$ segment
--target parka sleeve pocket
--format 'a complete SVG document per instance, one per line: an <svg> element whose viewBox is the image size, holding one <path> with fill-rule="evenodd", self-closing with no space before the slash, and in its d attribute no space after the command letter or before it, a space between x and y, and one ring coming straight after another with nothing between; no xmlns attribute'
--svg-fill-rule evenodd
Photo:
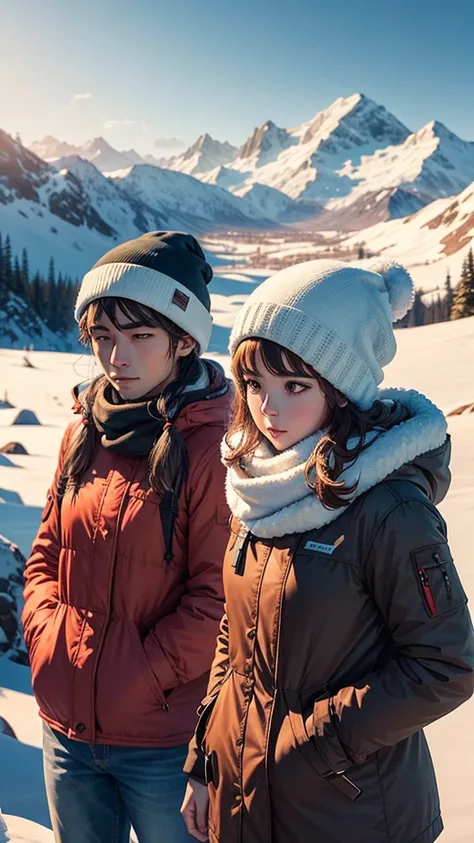
<svg viewBox="0 0 474 843"><path fill-rule="evenodd" d="M459 577L449 548L446 542L422 548L412 553L414 568L420 593L427 614L431 617L435 617L455 609L467 603L467 598Z"/></svg>

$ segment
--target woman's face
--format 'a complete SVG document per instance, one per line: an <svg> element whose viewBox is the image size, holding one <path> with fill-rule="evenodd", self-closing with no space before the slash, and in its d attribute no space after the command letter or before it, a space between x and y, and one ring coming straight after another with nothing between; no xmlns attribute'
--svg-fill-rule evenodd
<svg viewBox="0 0 474 843"><path fill-rule="evenodd" d="M157 395L176 377L179 358L190 354L197 343L189 336L179 339L175 353L171 348L169 335L160 327L139 326L128 323L124 314L116 307L115 317L120 329L116 328L103 311L89 327L92 350L107 379L125 401Z"/></svg>
<svg viewBox="0 0 474 843"><path fill-rule="evenodd" d="M253 420L259 430L277 451L284 451L323 427L327 413L327 401L316 378L272 374L265 367L259 353L258 355L258 371L262 373L258 377L245 374L247 404Z"/></svg>

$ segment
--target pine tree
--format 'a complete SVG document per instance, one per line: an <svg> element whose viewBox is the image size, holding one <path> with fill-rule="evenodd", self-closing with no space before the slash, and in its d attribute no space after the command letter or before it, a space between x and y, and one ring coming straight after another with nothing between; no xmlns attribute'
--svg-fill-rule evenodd
<svg viewBox="0 0 474 843"><path fill-rule="evenodd" d="M413 306L409 314L409 319L408 323L409 327L419 326L425 324L425 319L427 310L422 300L423 290L420 289L415 291L414 301Z"/></svg>
<svg viewBox="0 0 474 843"><path fill-rule="evenodd" d="M55 273L54 259L51 256L49 263L48 278L44 285L44 320L51 331L56 332L58 329L58 315L59 311L58 306Z"/></svg>
<svg viewBox="0 0 474 843"><path fill-rule="evenodd" d="M53 257L51 257L49 262L48 279L48 283L50 283L54 288L55 280L55 268L54 261Z"/></svg>
<svg viewBox="0 0 474 843"><path fill-rule="evenodd" d="M25 248L23 248L22 253L21 264L21 268L22 280L24 288L28 289L30 280L29 273L29 264L27 252Z"/></svg>
<svg viewBox="0 0 474 843"><path fill-rule="evenodd" d="M450 272L448 268L446 275L445 285L445 289L444 314L444 319L450 320L453 301L453 292Z"/></svg>
<svg viewBox="0 0 474 843"><path fill-rule="evenodd" d="M12 291L13 285L12 253L11 241L9 236L7 234L3 251L3 274L5 286L7 292Z"/></svg>
<svg viewBox="0 0 474 843"><path fill-rule="evenodd" d="M4 249L2 236L0 232L0 303L2 303L6 295L6 283L4 277L4 266L3 253Z"/></svg>
<svg viewBox="0 0 474 843"><path fill-rule="evenodd" d="M474 256L472 246L468 254L463 263L460 281L454 295L451 313L451 319L458 319L474 315Z"/></svg>
<svg viewBox="0 0 474 843"><path fill-rule="evenodd" d="M39 317L40 319L44 319L45 314L44 309L44 284L38 272L36 272L32 282L31 291L31 304L35 312Z"/></svg>
<svg viewBox="0 0 474 843"><path fill-rule="evenodd" d="M22 281L21 270L19 260L16 254L13 261L13 292L21 298L23 298L23 294Z"/></svg>

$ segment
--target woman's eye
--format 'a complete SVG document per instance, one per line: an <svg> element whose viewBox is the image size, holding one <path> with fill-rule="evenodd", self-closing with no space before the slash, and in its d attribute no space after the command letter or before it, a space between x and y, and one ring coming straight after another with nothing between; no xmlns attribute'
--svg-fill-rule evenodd
<svg viewBox="0 0 474 843"><path fill-rule="evenodd" d="M307 391L310 387L304 384L296 382L288 382L286 385L286 389L289 393L294 395L303 393Z"/></svg>
<svg viewBox="0 0 474 843"><path fill-rule="evenodd" d="M251 379L246 379L245 382L249 390L254 393L258 392L260 388L260 385L258 381Z"/></svg>
<svg viewBox="0 0 474 843"><path fill-rule="evenodd" d="M147 333L138 333L140 334L135 334L133 335L133 339L145 339L151 336L151 334Z"/></svg>
<svg viewBox="0 0 474 843"><path fill-rule="evenodd" d="M104 335L102 336L95 336L94 339L97 342L102 342L109 341L110 339L110 337Z"/></svg>

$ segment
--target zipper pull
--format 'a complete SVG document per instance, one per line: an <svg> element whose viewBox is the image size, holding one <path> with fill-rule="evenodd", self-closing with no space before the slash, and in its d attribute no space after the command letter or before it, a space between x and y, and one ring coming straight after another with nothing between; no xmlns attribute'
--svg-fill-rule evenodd
<svg viewBox="0 0 474 843"><path fill-rule="evenodd" d="M249 544L253 537L251 531L241 532L236 543L232 565L235 575L243 576L245 567L246 555Z"/></svg>
<svg viewBox="0 0 474 843"><path fill-rule="evenodd" d="M431 590L427 573L423 567L418 570L418 574L420 578L425 599L431 616L435 616L437 612L435 599Z"/></svg>
<svg viewBox="0 0 474 843"><path fill-rule="evenodd" d="M452 599L452 585L449 576L447 572L446 565L438 553L433 553L433 558L438 562L444 580L447 596L449 601L453 600Z"/></svg>

